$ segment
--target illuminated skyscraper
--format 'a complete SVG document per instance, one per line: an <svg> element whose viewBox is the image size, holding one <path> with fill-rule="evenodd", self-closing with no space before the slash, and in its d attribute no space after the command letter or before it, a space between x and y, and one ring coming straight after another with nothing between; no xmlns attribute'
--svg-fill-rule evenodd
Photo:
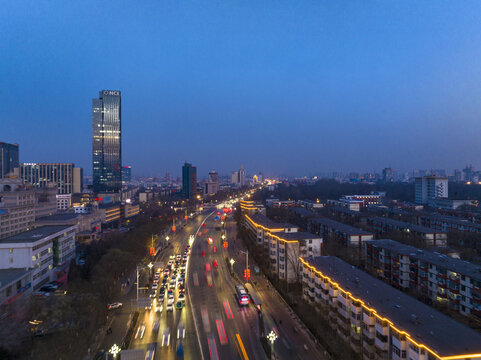
<svg viewBox="0 0 481 360"><path fill-rule="evenodd" d="M19 144L12 144L0 142L0 178L6 177L8 173L13 173L14 169L19 167Z"/></svg>
<svg viewBox="0 0 481 360"><path fill-rule="evenodd" d="M106 192L120 192L122 187L121 145L121 92L113 90L100 90L99 99L92 99L93 153L93 189L95 193Z"/></svg>
<svg viewBox="0 0 481 360"><path fill-rule="evenodd" d="M195 194L197 185L196 168L189 163L185 163L182 169L182 190L184 197L188 198L192 198Z"/></svg>

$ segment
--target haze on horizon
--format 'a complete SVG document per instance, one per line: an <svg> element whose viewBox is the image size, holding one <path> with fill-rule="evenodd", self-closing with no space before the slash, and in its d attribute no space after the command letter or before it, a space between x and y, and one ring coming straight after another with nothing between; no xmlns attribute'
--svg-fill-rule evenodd
<svg viewBox="0 0 481 360"><path fill-rule="evenodd" d="M179 175L185 159L197 166L200 177L213 169L226 174L242 165L251 173L303 175L334 171L379 171L387 165L404 172L417 168L460 168L469 163L480 168L481 60L480 2L359 1L174 1L122 2L114 1L47 1L4 1L0 10L0 141L19 143L21 162L73 162L91 174L91 100L103 89L122 90L123 164L133 166L133 175L169 173Z"/></svg>

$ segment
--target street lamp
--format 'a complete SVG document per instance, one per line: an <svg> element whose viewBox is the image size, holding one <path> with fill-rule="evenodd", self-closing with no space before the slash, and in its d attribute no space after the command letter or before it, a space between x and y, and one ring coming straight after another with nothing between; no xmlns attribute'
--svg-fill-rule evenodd
<svg viewBox="0 0 481 360"><path fill-rule="evenodd" d="M233 266L235 262L235 261L232 257L230 260L231 270L233 273Z"/></svg>
<svg viewBox="0 0 481 360"><path fill-rule="evenodd" d="M121 352L121 348L116 344L115 344L110 348L109 353L113 355L114 359L116 359L117 355Z"/></svg>
<svg viewBox="0 0 481 360"><path fill-rule="evenodd" d="M271 332L267 335L267 339L270 341L271 345L271 359L273 358L274 354L274 345L273 345L275 341L278 337L274 331L272 329Z"/></svg>
<svg viewBox="0 0 481 360"><path fill-rule="evenodd" d="M222 234L221 239L223 240L227 239L226 238L225 234Z"/></svg>

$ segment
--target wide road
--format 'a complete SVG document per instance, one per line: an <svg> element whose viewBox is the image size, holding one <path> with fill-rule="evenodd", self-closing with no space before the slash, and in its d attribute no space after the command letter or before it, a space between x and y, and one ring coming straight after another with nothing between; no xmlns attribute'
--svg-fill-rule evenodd
<svg viewBox="0 0 481 360"><path fill-rule="evenodd" d="M155 344L156 350L155 355L155 359L177 359L177 349L180 342L182 342L185 359L198 359L200 353L198 340L192 315L191 304L187 293L185 297L185 307L181 310L174 309L173 313L166 310L167 304L167 291L162 302L163 308L161 313L155 312L155 306L159 304L158 296L159 292L157 291L156 299L151 310L142 310L134 332L135 335L139 327L145 326L145 330L143 335L133 339L129 349L136 349L138 348L147 349L150 344ZM202 214L191 220L183 227L177 230L176 235L170 235L169 243L173 245L162 252L158 261L163 261L166 265L170 255L183 254L185 247L189 242L189 237L196 234L208 214ZM186 336L182 339L177 339L178 329L184 327ZM186 280L190 275L191 271L189 270L190 256L186 268ZM158 331L154 331L154 323L158 320L160 324ZM174 292L175 300L174 304L177 302L179 294L177 288Z"/></svg>
<svg viewBox="0 0 481 360"><path fill-rule="evenodd" d="M209 216L196 237L191 255L189 267L188 288L192 301L196 326L199 336L201 351L194 359L214 360L221 359L266 359L265 353L260 343L259 323L257 311L253 305L245 306L239 306L235 294L235 286L238 282L231 276L229 267L223 255L221 222L214 214ZM217 267L214 266L214 259L217 263ZM217 251L213 252L215 246Z"/></svg>

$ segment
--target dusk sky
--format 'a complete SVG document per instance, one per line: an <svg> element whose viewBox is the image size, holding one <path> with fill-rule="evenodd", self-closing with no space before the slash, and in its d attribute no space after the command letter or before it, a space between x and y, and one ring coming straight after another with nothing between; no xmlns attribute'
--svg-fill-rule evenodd
<svg viewBox="0 0 481 360"><path fill-rule="evenodd" d="M417 168L460 168L467 164L481 168L481 1L343 1L339 0L289 1L163 1L43 1L3 0L0 4L0 141L19 143L21 162L73 162L91 175L91 101L103 89L122 90L122 137L124 165L133 165L133 175L170 173L180 176L182 163L186 160L197 166L200 178L213 169L225 174L243 164L249 173L263 171L267 174L302 175L335 171L379 171L387 165L404 172Z"/></svg>

